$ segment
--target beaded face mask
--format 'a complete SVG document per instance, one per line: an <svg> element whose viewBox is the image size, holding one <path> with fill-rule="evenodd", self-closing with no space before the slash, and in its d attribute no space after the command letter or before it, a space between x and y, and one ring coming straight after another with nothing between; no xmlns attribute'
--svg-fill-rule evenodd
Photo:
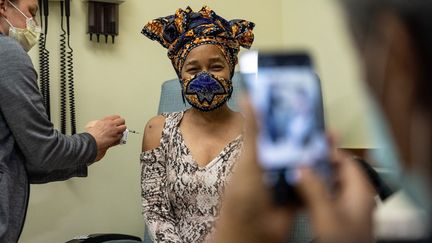
<svg viewBox="0 0 432 243"><path fill-rule="evenodd" d="M233 86L231 80L220 77L217 76L205 71L203 71L187 79L182 79L181 82L183 95L189 104L195 108L206 112L214 110L222 106L228 101L232 94L233 90Z"/></svg>

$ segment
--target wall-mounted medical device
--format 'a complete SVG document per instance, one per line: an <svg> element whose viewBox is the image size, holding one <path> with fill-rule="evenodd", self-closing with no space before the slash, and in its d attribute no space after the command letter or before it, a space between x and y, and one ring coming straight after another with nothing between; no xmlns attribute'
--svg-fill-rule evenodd
<svg viewBox="0 0 432 243"><path fill-rule="evenodd" d="M96 41L100 43L100 36L105 37L105 43L107 43L110 36L113 44L115 42L115 38L119 33L119 5L125 1L121 0L83 0L88 2L88 33L90 36L90 40L92 41L94 36L96 36Z"/></svg>
<svg viewBox="0 0 432 243"><path fill-rule="evenodd" d="M51 81L50 74L50 53L47 48L49 13L53 14L53 11L58 9L49 9L54 5L58 4L60 8L60 15L61 19L60 24L61 31L60 38L60 130L61 133L66 134L67 120L67 114L69 111L70 120L70 134L76 134L76 117L75 100L74 77L73 52L70 39L71 31L70 21L71 13L71 0L38 0L40 9L39 23L43 30L40 37L39 46L39 60L40 68L39 72L40 90L43 98L43 102L47 112L48 117L51 121L51 94L50 85ZM68 109L67 104L69 104L69 110Z"/></svg>

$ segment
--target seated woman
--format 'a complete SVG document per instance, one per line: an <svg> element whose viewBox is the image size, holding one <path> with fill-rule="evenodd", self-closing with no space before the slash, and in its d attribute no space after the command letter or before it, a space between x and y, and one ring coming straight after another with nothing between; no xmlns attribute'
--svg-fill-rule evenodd
<svg viewBox="0 0 432 243"><path fill-rule="evenodd" d="M186 10L178 9L174 15L156 19L148 23L141 32L149 38L157 41L168 50L168 55L180 80L183 96L192 107L186 111L160 115L151 119L147 124L144 133L141 158L142 170L142 194L144 215L152 238L157 242L202 242L208 239L219 213L220 199L226 183L232 172L234 163L239 156L242 144L243 118L241 114L230 109L226 103L233 91L232 79L240 46L247 48L251 46L254 37L252 32L254 24L244 20L227 21L205 6L198 12L194 12L189 6Z"/></svg>

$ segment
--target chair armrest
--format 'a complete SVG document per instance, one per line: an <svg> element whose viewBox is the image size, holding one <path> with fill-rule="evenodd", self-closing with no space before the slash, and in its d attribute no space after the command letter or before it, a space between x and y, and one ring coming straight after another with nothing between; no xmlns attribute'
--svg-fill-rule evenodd
<svg viewBox="0 0 432 243"><path fill-rule="evenodd" d="M121 240L125 240L133 242L141 242L141 239L138 237L129 235L121 234L90 234L92 235L79 236L65 243L99 243L113 241Z"/></svg>

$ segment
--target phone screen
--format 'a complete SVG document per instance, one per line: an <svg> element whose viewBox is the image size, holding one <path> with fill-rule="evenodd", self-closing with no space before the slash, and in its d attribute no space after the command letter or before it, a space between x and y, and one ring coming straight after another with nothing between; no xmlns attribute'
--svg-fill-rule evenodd
<svg viewBox="0 0 432 243"><path fill-rule="evenodd" d="M298 168L304 166L312 167L325 177L329 177L328 148L325 130L320 81L313 69L310 57L303 53L270 53L251 51L241 56L240 63L240 71L260 125L260 130L257 147L259 160L266 173L266 180L271 186L282 181L288 185L295 185L299 177Z"/></svg>

